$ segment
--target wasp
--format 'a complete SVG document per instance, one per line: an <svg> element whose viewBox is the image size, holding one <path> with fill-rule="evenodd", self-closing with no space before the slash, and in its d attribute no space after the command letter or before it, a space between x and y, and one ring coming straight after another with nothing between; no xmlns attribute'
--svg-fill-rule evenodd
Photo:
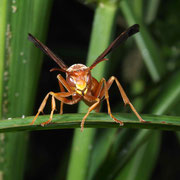
<svg viewBox="0 0 180 180"><path fill-rule="evenodd" d="M74 64L69 67L46 46L32 35L28 33L28 38L39 48L59 65L59 67L51 69L50 71L59 71L67 74L65 79L58 73L57 77L60 89L60 92L55 93L51 91L45 97L40 106L36 115L31 123L33 125L35 121L39 115L43 110L50 95L51 97L51 111L49 120L40 124L43 126L51 122L53 117L54 112L56 108L56 104L55 99L61 102L60 110L60 114L63 114L63 104L67 104L72 105L77 103L82 100L89 106L88 110L81 122L81 131L83 131L85 121L91 111L94 110L99 113L101 103L105 98L107 105L108 113L113 120L123 126L123 122L115 118L112 114L109 101L109 90L113 82L115 82L117 86L122 97L123 101L125 105L129 105L131 109L138 118L140 122L145 122L138 113L130 101L125 92L123 88L118 80L115 76L111 76L107 82L104 77L98 82L91 74L91 70L100 62L108 60L105 56L106 56L113 50L123 42L131 36L138 32L139 32L139 24L135 24L130 27L119 35L97 58L92 65L88 67L83 64Z"/></svg>

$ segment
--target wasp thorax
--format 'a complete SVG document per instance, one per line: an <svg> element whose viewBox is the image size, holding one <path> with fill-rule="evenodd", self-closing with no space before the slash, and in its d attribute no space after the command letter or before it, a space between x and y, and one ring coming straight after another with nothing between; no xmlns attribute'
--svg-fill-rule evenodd
<svg viewBox="0 0 180 180"><path fill-rule="evenodd" d="M86 94L91 80L91 73L88 67L82 64L75 64L71 66L66 70L66 79L68 83L74 91L75 90L78 94L82 95Z"/></svg>

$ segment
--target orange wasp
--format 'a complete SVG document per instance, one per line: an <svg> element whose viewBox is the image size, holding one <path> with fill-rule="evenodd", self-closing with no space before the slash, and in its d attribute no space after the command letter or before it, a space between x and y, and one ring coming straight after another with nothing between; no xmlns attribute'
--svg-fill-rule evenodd
<svg viewBox="0 0 180 180"><path fill-rule="evenodd" d="M107 103L108 113L113 120L123 126L123 122L117 119L112 115L109 100L109 96L108 91L114 81L115 81L117 85L125 105L129 105L132 110L140 121L141 122L145 122L138 113L134 107L131 103L121 85L117 78L112 75L107 82L103 77L99 83L91 74L91 70L99 63L108 59L104 57L107 55L119 45L123 42L129 37L138 32L139 32L139 25L135 24L126 30L117 37L101 55L97 57L93 64L89 67L82 64L75 64L69 67L58 57L47 47L37 39L30 34L29 34L28 38L39 48L56 62L59 66L59 68L54 68L49 71L60 71L66 73L66 80L59 73L57 76L58 81L61 92L54 93L52 91L47 94L41 104L36 115L31 123L32 125L43 110L50 95L52 96L51 104L51 112L49 120L40 124L43 126L51 122L53 117L53 114L56 108L55 98L61 102L60 110L60 114L63 114L63 104L67 104L72 105L77 103L82 100L89 106L88 111L81 121L81 131L83 131L85 121L87 117L92 110L99 112L101 102L102 102L105 97Z"/></svg>

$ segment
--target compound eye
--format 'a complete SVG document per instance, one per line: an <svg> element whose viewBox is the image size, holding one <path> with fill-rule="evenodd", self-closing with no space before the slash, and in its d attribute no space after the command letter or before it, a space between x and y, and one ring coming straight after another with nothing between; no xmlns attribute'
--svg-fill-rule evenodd
<svg viewBox="0 0 180 180"><path fill-rule="evenodd" d="M86 79L86 81L88 84L91 78L91 75L89 74L87 74Z"/></svg>
<svg viewBox="0 0 180 180"><path fill-rule="evenodd" d="M74 79L71 77L69 77L69 80L73 83L74 83Z"/></svg>
<svg viewBox="0 0 180 180"><path fill-rule="evenodd" d="M73 77L69 76L68 75L67 80L68 84L71 86L75 86L75 83L77 82L75 82Z"/></svg>

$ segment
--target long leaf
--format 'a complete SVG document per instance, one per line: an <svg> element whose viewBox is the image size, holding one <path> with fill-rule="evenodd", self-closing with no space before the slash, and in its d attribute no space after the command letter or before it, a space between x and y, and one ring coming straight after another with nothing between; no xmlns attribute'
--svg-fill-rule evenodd
<svg viewBox="0 0 180 180"><path fill-rule="evenodd" d="M178 116L172 116L149 115L142 115L143 119L148 122L146 123L140 123L138 119L132 114L124 113L116 113L114 114L116 118L124 122L124 126L120 126L111 119L108 114L100 113L93 113L88 116L88 117L86 122L84 131L87 131L86 127L101 128L127 128L148 129L169 130L175 131L180 130L180 117ZM33 118L32 116L24 118L16 118L4 120L1 121L0 126L0 132L22 131L43 130L51 129L55 129L74 128L80 128L80 125L81 121L85 114L75 113L77 114L65 114L61 116L62 115L54 115L52 123L46 126L42 127L40 124L45 121L49 120L49 115L47 115L39 116L37 122L36 120L35 125L30 125L30 121L31 122ZM77 130L80 131L79 129Z"/></svg>
<svg viewBox="0 0 180 180"><path fill-rule="evenodd" d="M5 43L1 49L2 49L0 53L3 52L3 56L1 60L1 65L4 64L3 71L4 69L3 78L3 88L2 109L3 117L15 117L25 115L29 115L32 113L36 87L40 69L41 62L40 57L41 57L40 53L31 46L27 39L28 32L37 33L43 33L47 21L49 12L45 10L47 10L50 4L50 0L42 1L15 1L7 0L3 2L5 6L0 6L1 13L3 9L5 16L1 16L2 20L1 29L5 29L6 32L1 31L2 42L5 38ZM3 159L0 164L1 174L3 179L11 179L18 180L23 179L23 173L25 166L24 164L28 139L28 133L17 132L19 133L11 133L1 134L2 139L1 144L1 159ZM43 11L40 10L43 8Z"/></svg>

